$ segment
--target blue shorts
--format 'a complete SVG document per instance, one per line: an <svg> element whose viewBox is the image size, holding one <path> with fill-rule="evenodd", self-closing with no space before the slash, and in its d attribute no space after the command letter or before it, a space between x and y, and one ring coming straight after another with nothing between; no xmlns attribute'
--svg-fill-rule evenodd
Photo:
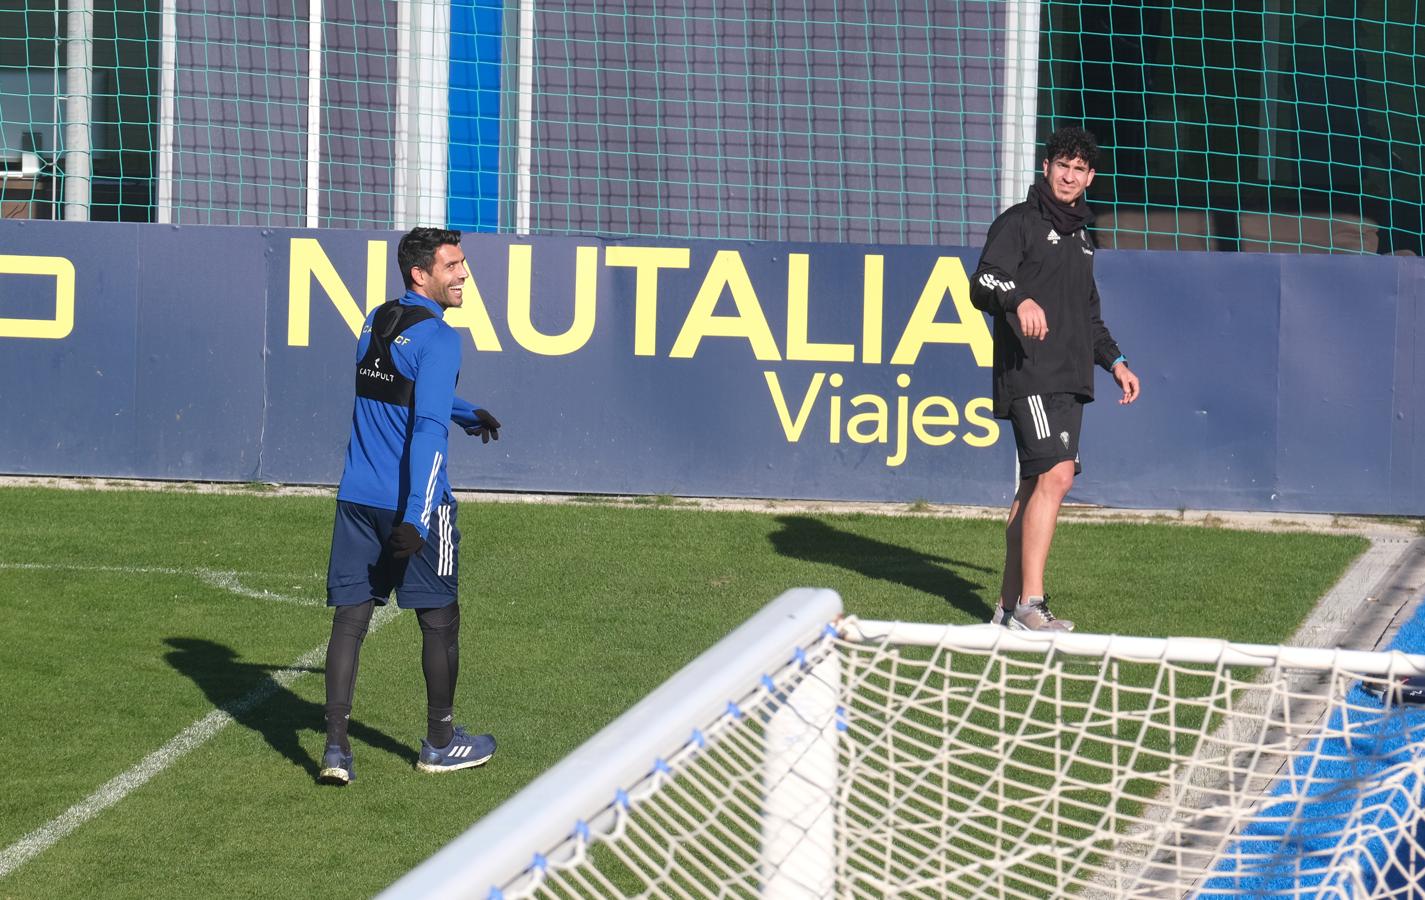
<svg viewBox="0 0 1425 900"><path fill-rule="evenodd" d="M409 609L441 608L457 600L460 532L456 526L456 504L452 501L443 502L432 511L429 533L420 551L408 560L393 559L385 545L394 526L398 524L395 511L367 506L339 500L336 509L327 580L327 602L329 606L355 605L373 598L383 606L394 589L399 607Z"/></svg>

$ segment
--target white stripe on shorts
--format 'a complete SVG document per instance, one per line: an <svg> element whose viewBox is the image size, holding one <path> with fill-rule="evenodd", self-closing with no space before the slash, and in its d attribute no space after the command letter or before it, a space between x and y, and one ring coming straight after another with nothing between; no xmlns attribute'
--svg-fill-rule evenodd
<svg viewBox="0 0 1425 900"><path fill-rule="evenodd" d="M453 544L450 520L450 505L442 504L439 508L438 516L439 556L437 575L442 576L450 576L453 572Z"/></svg>
<svg viewBox="0 0 1425 900"><path fill-rule="evenodd" d="M1043 406L1042 395L1032 395L1027 398L1028 405L1033 417L1035 428L1036 438L1040 440L1047 439L1050 435L1047 419Z"/></svg>

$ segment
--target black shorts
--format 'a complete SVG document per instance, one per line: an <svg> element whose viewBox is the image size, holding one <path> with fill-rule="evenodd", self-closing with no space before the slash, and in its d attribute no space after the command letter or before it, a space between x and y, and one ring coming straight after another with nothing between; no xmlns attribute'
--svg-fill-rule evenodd
<svg viewBox="0 0 1425 900"><path fill-rule="evenodd" d="M1025 478L1042 474L1061 462L1072 459L1075 463L1075 475L1082 472L1078 451L1084 403L1074 393L1053 393L1014 399L1010 405L1010 418L1014 433L1020 466L1020 477Z"/></svg>
<svg viewBox="0 0 1425 900"><path fill-rule="evenodd" d="M457 599L460 532L456 526L456 505L452 502L443 502L432 511L430 528L425 543L417 554L406 560L395 560L386 548L386 541L397 522L395 511L338 500L334 524L327 581L328 606L344 606L362 603L373 597L383 606L394 589L399 607L410 609L445 607Z"/></svg>

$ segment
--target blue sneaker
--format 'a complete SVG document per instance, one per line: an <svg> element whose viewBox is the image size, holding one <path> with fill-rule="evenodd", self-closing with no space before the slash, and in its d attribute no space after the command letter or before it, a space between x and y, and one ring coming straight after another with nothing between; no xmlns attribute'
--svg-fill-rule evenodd
<svg viewBox="0 0 1425 900"><path fill-rule="evenodd" d="M353 756L351 752L342 750L340 746L335 744L328 744L325 748L317 779L319 783L343 786L354 780Z"/></svg>
<svg viewBox="0 0 1425 900"><path fill-rule="evenodd" d="M455 726L452 741L444 748L434 748L426 739L422 739L417 765L418 770L431 773L452 771L479 766L491 759L496 749L495 739L489 734L471 735L459 726Z"/></svg>

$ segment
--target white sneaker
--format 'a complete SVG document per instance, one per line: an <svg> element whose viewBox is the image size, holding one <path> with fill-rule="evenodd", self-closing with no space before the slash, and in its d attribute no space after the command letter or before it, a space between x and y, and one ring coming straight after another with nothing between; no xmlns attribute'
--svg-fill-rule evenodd
<svg viewBox="0 0 1425 900"><path fill-rule="evenodd" d="M1028 597L1020 600L1006 622L1008 627L1015 630L1038 631L1074 631L1074 622L1060 619L1053 614L1048 605L1047 595Z"/></svg>

